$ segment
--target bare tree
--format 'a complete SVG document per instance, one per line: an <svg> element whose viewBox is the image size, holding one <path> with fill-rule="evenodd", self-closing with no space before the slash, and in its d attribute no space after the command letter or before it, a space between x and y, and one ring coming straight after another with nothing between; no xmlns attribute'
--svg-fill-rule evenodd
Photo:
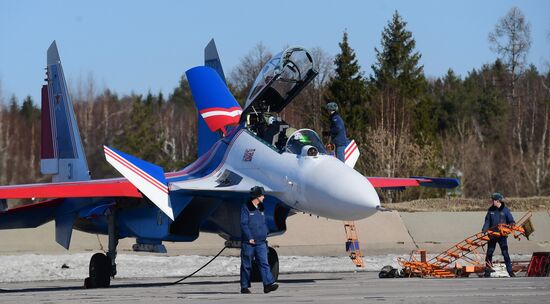
<svg viewBox="0 0 550 304"><path fill-rule="evenodd" d="M524 14L516 7L512 7L505 16L500 19L496 25L494 31L489 34L488 38L491 45L491 49L497 53L502 61L510 72L510 78L507 82L507 95L513 109L513 126L512 135L519 150L519 163L524 163L524 152L525 140L523 132L524 130L524 116L528 116L527 112L521 98L517 94L517 84L520 77L525 69L526 63L526 57L531 44L530 29L530 25L526 20ZM515 153L510 155L515 158ZM511 158L510 162L515 162Z"/></svg>
<svg viewBox="0 0 550 304"><path fill-rule="evenodd" d="M98 92L100 92L103 90L97 86L94 74L90 71L85 78L80 74L77 80L76 86L70 86L71 90L70 91L72 99L74 103L85 102L93 102L98 95Z"/></svg>
<svg viewBox="0 0 550 304"><path fill-rule="evenodd" d="M502 61L507 67L511 74L511 78L509 84L511 102L517 106L519 111L521 108L521 102L516 100L516 85L518 80L526 65L526 57L531 45L530 31L530 25L526 20L524 15L517 7L513 7L509 11L506 16L502 17L496 25L494 31L489 33L489 41L491 45L491 49L497 53Z"/></svg>
<svg viewBox="0 0 550 304"><path fill-rule="evenodd" d="M516 75L522 71L525 67L527 54L531 45L530 28L530 23L526 22L525 16L517 7L513 7L509 11L506 16L502 17L496 25L494 31L489 34L489 40L492 50L501 56L502 61L508 66L513 75Z"/></svg>
<svg viewBox="0 0 550 304"><path fill-rule="evenodd" d="M232 71L230 75L230 81L238 92L239 97L246 98L245 94L247 94L251 88L256 77L258 75L262 68L272 56L271 52L266 47L263 43L259 42L254 49L250 51Z"/></svg>
<svg viewBox="0 0 550 304"><path fill-rule="evenodd" d="M323 120L326 119L323 115L324 96L326 92L328 83L333 73L333 58L317 46L310 51L318 71L318 74L312 81L281 114L285 120L295 127L302 128L310 128L319 132L323 131Z"/></svg>

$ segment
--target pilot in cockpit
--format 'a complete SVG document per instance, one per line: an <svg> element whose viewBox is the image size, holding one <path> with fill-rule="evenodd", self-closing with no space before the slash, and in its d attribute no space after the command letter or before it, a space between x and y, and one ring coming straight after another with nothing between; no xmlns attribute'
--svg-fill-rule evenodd
<svg viewBox="0 0 550 304"><path fill-rule="evenodd" d="M272 115L270 115L267 120L268 124L266 130L265 135L263 138L264 140L273 145L276 139L275 137L276 137L279 132L279 127L281 123L281 122L280 118L278 118Z"/></svg>
<svg viewBox="0 0 550 304"><path fill-rule="evenodd" d="M258 137L263 138L265 132L266 126L266 124L263 115L260 114L262 113L251 113L248 117L248 125L250 130L255 133Z"/></svg>
<svg viewBox="0 0 550 304"><path fill-rule="evenodd" d="M257 113L255 112L248 115L248 123L249 129L253 132L260 138L269 144L273 146L280 152L284 151L289 137L296 129L292 128L276 114L270 113Z"/></svg>
<svg viewBox="0 0 550 304"><path fill-rule="evenodd" d="M265 140L275 146L279 151L283 151L285 147L288 138L286 133L291 127L279 117L273 116L268 117L268 126Z"/></svg>

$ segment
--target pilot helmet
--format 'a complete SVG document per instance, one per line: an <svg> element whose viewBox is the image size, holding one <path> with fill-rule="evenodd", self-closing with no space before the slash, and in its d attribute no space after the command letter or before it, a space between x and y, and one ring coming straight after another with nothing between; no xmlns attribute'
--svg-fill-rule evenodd
<svg viewBox="0 0 550 304"><path fill-rule="evenodd" d="M338 111L338 105L334 102L330 102L326 104L326 109L330 111Z"/></svg>
<svg viewBox="0 0 550 304"><path fill-rule="evenodd" d="M255 186L250 189L250 194L252 198L257 198L263 195L265 195L265 191L263 187L259 186Z"/></svg>
<svg viewBox="0 0 550 304"><path fill-rule="evenodd" d="M502 202L504 199L503 195L497 192L496 192L492 194L491 197L492 200L497 200Z"/></svg>

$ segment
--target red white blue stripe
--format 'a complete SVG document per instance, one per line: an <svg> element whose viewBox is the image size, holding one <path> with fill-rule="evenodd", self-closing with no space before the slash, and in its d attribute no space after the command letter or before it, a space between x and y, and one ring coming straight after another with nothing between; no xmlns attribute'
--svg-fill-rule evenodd
<svg viewBox="0 0 550 304"><path fill-rule="evenodd" d="M224 131L225 126L238 124L239 122L242 109L216 71L211 68L203 66L199 66L186 71L186 74L195 103L199 112L212 132L220 130Z"/></svg>
<svg viewBox="0 0 550 304"><path fill-rule="evenodd" d="M216 107L208 108L199 111L201 115L211 130L217 130L222 128L228 125L234 125L239 123L240 117L242 110L240 106L237 107L225 108Z"/></svg>
<svg viewBox="0 0 550 304"><path fill-rule="evenodd" d="M351 141L345 149L344 154L345 164L353 168L359 157L360 153L358 149L358 147L355 141L351 139Z"/></svg>
<svg viewBox="0 0 550 304"><path fill-rule="evenodd" d="M104 150L107 161L125 177L169 217L174 220L173 212L169 197L169 192L166 179L162 168L139 159L132 156L108 147L104 146Z"/></svg>
<svg viewBox="0 0 550 304"><path fill-rule="evenodd" d="M345 154L344 152L345 158L346 161L357 149L357 145L354 140L352 140L345 149Z"/></svg>

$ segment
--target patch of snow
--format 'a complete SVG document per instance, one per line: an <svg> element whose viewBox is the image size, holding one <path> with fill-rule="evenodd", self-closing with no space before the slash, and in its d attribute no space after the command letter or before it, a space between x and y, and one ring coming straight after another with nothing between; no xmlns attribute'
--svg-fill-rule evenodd
<svg viewBox="0 0 550 304"><path fill-rule="evenodd" d="M82 280L88 276L89 260L93 253L77 253L75 254L47 255L31 254L0 256L0 282L13 282L78 279ZM183 277L195 271L210 260L212 256L159 256L128 254L118 254L117 259L117 278L145 278L168 277ZM384 266L389 265L398 268L397 257L409 258L407 255L364 256L365 269L357 268L348 257L320 257L298 256L279 256L280 273L333 272L378 271ZM219 256L216 260L195 275L200 276L219 276L238 275L240 270L240 257ZM527 260L531 257L517 255L512 257L513 260ZM61 268L65 264L69 268Z"/></svg>

